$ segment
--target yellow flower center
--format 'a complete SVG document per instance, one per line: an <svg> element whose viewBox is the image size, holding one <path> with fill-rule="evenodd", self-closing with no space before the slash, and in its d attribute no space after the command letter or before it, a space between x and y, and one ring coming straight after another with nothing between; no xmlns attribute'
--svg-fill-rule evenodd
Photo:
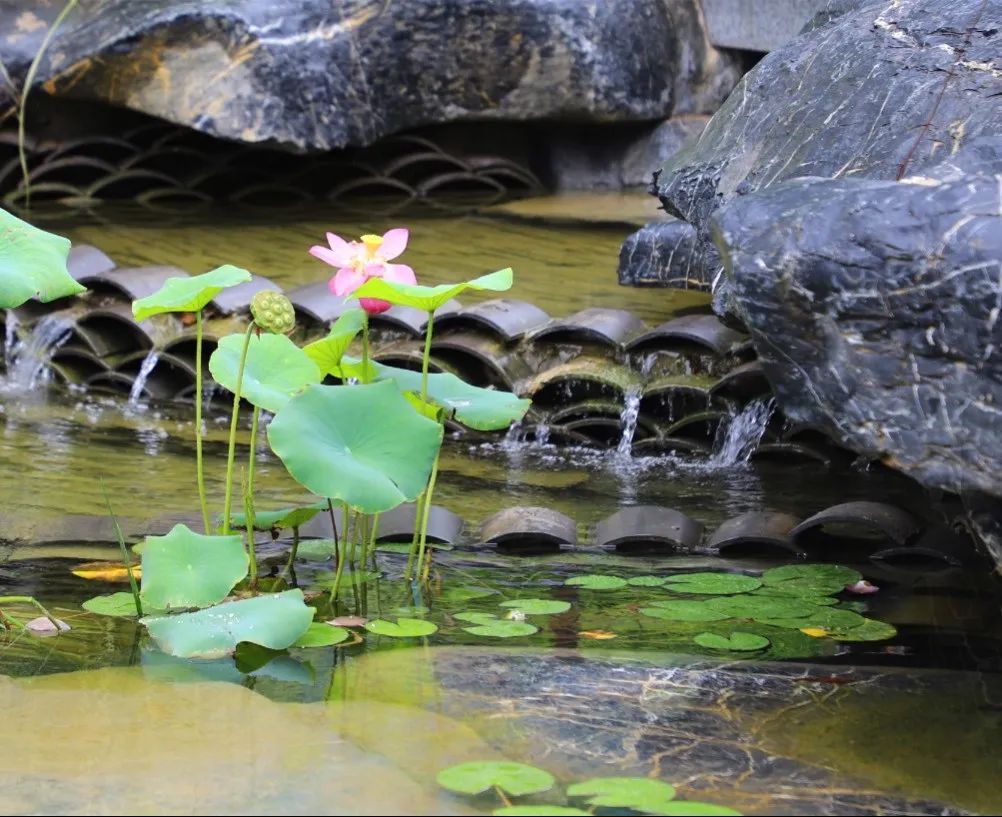
<svg viewBox="0 0 1002 817"><path fill-rule="evenodd" d="M375 258L377 252L383 244L383 238L377 235L367 234L360 237L367 251L367 253L371 258Z"/></svg>

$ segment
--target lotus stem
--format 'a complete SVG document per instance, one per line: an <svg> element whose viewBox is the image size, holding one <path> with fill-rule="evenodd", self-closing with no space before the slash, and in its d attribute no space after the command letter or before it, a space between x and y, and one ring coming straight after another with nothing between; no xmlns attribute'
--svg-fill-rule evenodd
<svg viewBox="0 0 1002 817"><path fill-rule="evenodd" d="M31 596L0 596L0 604L29 604L35 606L43 615L47 619L55 626L57 631L63 631L57 620L51 615L47 609ZM20 622L16 622L16 619L9 618L6 614L3 614L3 620L5 624L9 621L15 621L20 627Z"/></svg>
<svg viewBox="0 0 1002 817"><path fill-rule="evenodd" d="M375 550L380 513L372 515L371 522L371 526L364 558L365 565L371 563L375 568Z"/></svg>
<svg viewBox="0 0 1002 817"><path fill-rule="evenodd" d="M409 581L413 576L412 571L415 553L419 553L417 561L417 573L420 574L425 538L422 534L422 520L426 519L429 502L429 490L433 484L438 462L438 455L436 454L435 464L429 481L429 485L417 500L414 532L405 573ZM429 365L434 323L434 310L429 310L425 336L425 340L422 361L421 401L423 407L427 402Z"/></svg>
<svg viewBox="0 0 1002 817"><path fill-rule="evenodd" d="M100 484L107 508L113 524L128 577L138 618L143 618L143 610L139 590L131 563L131 558L127 548L121 528L112 507L104 480L100 479Z"/></svg>
<svg viewBox="0 0 1002 817"><path fill-rule="evenodd" d="M362 341L362 371L360 379L362 384L367 384L369 381L368 373L370 352L369 351L369 317L367 312L363 312Z"/></svg>
<svg viewBox="0 0 1002 817"><path fill-rule="evenodd" d="M428 387L428 379L431 345L433 333L434 317L434 310L429 310L422 361L422 375L421 398L423 404L427 401Z"/></svg>
<svg viewBox="0 0 1002 817"><path fill-rule="evenodd" d="M334 582L331 592L331 601L333 606L337 599L344 570L345 564L348 558L348 544L351 537L347 532L343 538L345 544L344 551L338 559L339 545L335 540L335 553L338 560L337 565ZM352 535L357 530L359 523L357 511L352 518L351 531ZM345 520L349 518L349 508L346 502L343 505ZM347 521L344 525L348 526Z"/></svg>
<svg viewBox="0 0 1002 817"><path fill-rule="evenodd" d="M299 526L295 526L293 529L293 542L286 568L286 574L294 576L294 565L297 557L300 540Z"/></svg>
<svg viewBox="0 0 1002 817"><path fill-rule="evenodd" d="M260 408L255 406L253 411L246 485L244 495L245 517L248 553L251 561L251 573L252 587L256 580L257 573L254 536L255 526L254 491L254 477L260 414Z"/></svg>
<svg viewBox="0 0 1002 817"><path fill-rule="evenodd" d="M339 562L339 557L338 553L339 549L339 543L338 530L333 507L332 500L328 498L327 503L329 515L332 527L333 540L335 545L334 554L335 566L336 568ZM347 512L345 515L344 523L347 527L348 521Z"/></svg>
<svg viewBox="0 0 1002 817"><path fill-rule="evenodd" d="M433 463L428 485L425 492L421 518L419 547L417 561L417 574L426 577L430 566L430 553L428 557L428 564L425 566L425 555L429 520L433 494L437 477L441 449L440 445Z"/></svg>
<svg viewBox="0 0 1002 817"><path fill-rule="evenodd" d="M196 473L197 485L205 535L211 535L211 526L204 477L202 426L203 400L203 368L202 357L203 335L203 323L202 310L196 312L196 348L195 361L196 379L195 402L195 433L196 455Z"/></svg>
<svg viewBox="0 0 1002 817"><path fill-rule="evenodd" d="M233 476L235 457L236 434L238 422L242 380L249 348L252 333L256 325L252 320L246 329L244 345L242 349L234 395L229 434L225 490L223 514L223 535L229 535L230 531L233 488Z"/></svg>

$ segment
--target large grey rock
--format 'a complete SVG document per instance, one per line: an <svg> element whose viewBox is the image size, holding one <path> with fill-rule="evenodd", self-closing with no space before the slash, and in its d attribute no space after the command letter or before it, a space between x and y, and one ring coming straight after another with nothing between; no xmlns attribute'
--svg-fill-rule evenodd
<svg viewBox="0 0 1002 817"><path fill-rule="evenodd" d="M36 81L55 81L56 94L105 101L184 124L213 135L250 142L271 142L306 150L368 144L388 134L422 125L472 119L640 122L714 111L738 78L739 60L716 51L705 36L698 0L411 0L393 3L370 0L214 0L81 0L53 41ZM61 4L0 0L0 57L18 82Z"/></svg>
<svg viewBox="0 0 1002 817"><path fill-rule="evenodd" d="M757 191L798 176L895 179L901 170L920 175L981 135L997 139L1002 127L1002 0L881 0L859 4L837 0L824 9L809 32L764 58L742 81L709 124L696 145L674 157L661 172L656 190L667 211L693 224L707 243L709 219L715 210L739 194ZM702 280L709 284L718 271L704 268ZM965 31L973 25L969 43Z"/></svg>
<svg viewBox="0 0 1002 817"><path fill-rule="evenodd" d="M781 47L794 38L825 4L825 0L701 0L711 40L716 46L756 51L769 51Z"/></svg>
<svg viewBox="0 0 1002 817"><path fill-rule="evenodd" d="M637 286L656 286L686 289L694 284L698 287L700 283L698 276L702 260L699 254L701 246L694 228L686 222L672 219L648 224L628 237L621 248L619 260L618 275L620 285Z"/></svg>
<svg viewBox="0 0 1002 817"><path fill-rule="evenodd" d="M730 305L751 331L764 369L790 419L819 426L851 448L902 470L930 486L1002 497L1002 162L988 162L983 175L965 173L966 158L942 167L942 178L915 177L899 182L855 178L793 180L735 199L713 217L713 232L726 267L730 288ZM976 163L985 162L985 151L975 151Z"/></svg>

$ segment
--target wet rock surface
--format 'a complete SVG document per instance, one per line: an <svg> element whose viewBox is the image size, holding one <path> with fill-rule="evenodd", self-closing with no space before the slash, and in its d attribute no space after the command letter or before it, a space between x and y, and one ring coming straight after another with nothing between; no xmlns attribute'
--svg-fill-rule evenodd
<svg viewBox="0 0 1002 817"><path fill-rule="evenodd" d="M628 237L620 251L618 274L620 284L631 286L659 286L686 289L690 287L700 288L702 284L704 246L700 241L695 228L687 222L678 220L649 223Z"/></svg>
<svg viewBox="0 0 1002 817"><path fill-rule="evenodd" d="M638 122L714 111L739 77L738 62L709 46L696 0L621 0L615 3L583 3L578 0L438 0L434 2L388 3L352 0L321 4L299 0L192 3L181 0L82 0L58 33L36 81L53 82L56 94L108 102L190 126L212 135L249 142L270 142L305 150L323 150L370 143L387 134L427 124L473 119ZM21 79L60 5L48 4L27 10L25 4L9 2L0 7L0 57L16 81Z"/></svg>

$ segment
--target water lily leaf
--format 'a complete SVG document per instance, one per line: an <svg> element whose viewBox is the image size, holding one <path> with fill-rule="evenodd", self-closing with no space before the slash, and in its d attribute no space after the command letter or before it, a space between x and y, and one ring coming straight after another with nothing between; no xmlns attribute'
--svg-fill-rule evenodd
<svg viewBox="0 0 1002 817"><path fill-rule="evenodd" d="M99 615L115 617L137 617L138 615L134 598L131 592L118 592L112 594L97 596L83 602L82 607L89 612Z"/></svg>
<svg viewBox="0 0 1002 817"><path fill-rule="evenodd" d="M573 586L594 590L611 590L620 589L627 586L627 581L622 578L614 576L594 574L578 576L565 580L564 585Z"/></svg>
<svg viewBox="0 0 1002 817"><path fill-rule="evenodd" d="M499 620L498 616L492 613L479 612L475 611L464 611L453 614L453 618L460 621L468 622L478 624L488 624Z"/></svg>
<svg viewBox="0 0 1002 817"><path fill-rule="evenodd" d="M355 307L344 312L339 316L326 337L306 345L302 349L315 363L323 376L332 375L339 378L344 377L341 365L342 359L353 340L363 329L365 322L365 311Z"/></svg>
<svg viewBox="0 0 1002 817"><path fill-rule="evenodd" d="M303 648L313 648L330 646L338 644L350 638L349 631L341 627L322 622L313 622L309 627L291 646Z"/></svg>
<svg viewBox="0 0 1002 817"><path fill-rule="evenodd" d="M304 603L302 590L290 590L221 604L195 612L159 617L145 617L141 620L160 649L168 654L180 657L219 657L233 651L240 642L250 642L276 650L284 649L295 643L309 628L315 611Z"/></svg>
<svg viewBox="0 0 1002 817"><path fill-rule="evenodd" d="M809 602L793 597L772 597L749 594L708 600L706 603L716 610L733 618L750 618L758 620L766 619L795 618L803 619L819 609Z"/></svg>
<svg viewBox="0 0 1002 817"><path fill-rule="evenodd" d="M166 536L146 536L142 557L142 571L141 594L143 602L158 610L173 610L209 606L223 600L238 582L247 574L249 561L240 535L207 536L196 533L183 524L177 524Z"/></svg>
<svg viewBox="0 0 1002 817"><path fill-rule="evenodd" d="M855 583L863 577L859 572L850 568L832 564L798 564L775 568L765 571L762 575L763 582L768 585L774 585L794 579L806 579L822 583L826 582L833 583L840 587Z"/></svg>
<svg viewBox="0 0 1002 817"><path fill-rule="evenodd" d="M697 801L675 800L664 804L657 813L665 817L741 817L741 812L720 805Z"/></svg>
<svg viewBox="0 0 1002 817"><path fill-rule="evenodd" d="M391 612L398 617L417 617L424 616L431 612L429 607L422 605L406 605L394 608Z"/></svg>
<svg viewBox="0 0 1002 817"><path fill-rule="evenodd" d="M527 615L546 615L559 614L565 612L570 609L571 605L566 601L542 599L514 599L516 600L507 601L500 603L501 607L511 608L516 609Z"/></svg>
<svg viewBox="0 0 1002 817"><path fill-rule="evenodd" d="M651 604L655 606L640 608L640 613L649 617L674 621L717 621L733 617L728 613L720 610L707 601L696 601L678 600L676 601L659 601Z"/></svg>
<svg viewBox="0 0 1002 817"><path fill-rule="evenodd" d="M133 302L132 308L135 319L140 322L156 314L179 312L199 312L222 290L251 280L251 275L247 270L231 265L225 265L198 276L169 278L157 292Z"/></svg>
<svg viewBox="0 0 1002 817"><path fill-rule="evenodd" d="M877 641L891 639L897 635L897 630L893 625L877 620L865 618L862 624L845 631L832 632L832 637L839 641L850 642Z"/></svg>
<svg viewBox="0 0 1002 817"><path fill-rule="evenodd" d="M713 649L735 651L758 651L769 646L769 639L756 634L743 632L733 632L729 637L707 632L695 635L694 642L703 647Z"/></svg>
<svg viewBox="0 0 1002 817"><path fill-rule="evenodd" d="M763 583L759 579L739 574L720 572L705 572L701 573L679 574L666 578L665 587L672 591L686 593L720 595L744 593L760 588Z"/></svg>
<svg viewBox="0 0 1002 817"><path fill-rule="evenodd" d="M866 619L857 613L850 610L826 607L820 607L805 617L797 618L761 618L755 619L762 623L774 626L792 629L815 628L820 628L826 631L847 631L863 625Z"/></svg>
<svg viewBox="0 0 1002 817"><path fill-rule="evenodd" d="M353 297L379 299L396 305L413 307L426 312L435 311L447 302L468 289L496 291L506 291L511 288L513 281L513 272L509 267L460 284L445 284L434 286L409 285L390 282L380 278L370 278L360 287L352 293Z"/></svg>
<svg viewBox="0 0 1002 817"><path fill-rule="evenodd" d="M520 806L509 806L494 810L492 814L496 817L565 817L577 817L581 815L591 817L591 812L581 810L576 808L547 805L522 805Z"/></svg>
<svg viewBox="0 0 1002 817"><path fill-rule="evenodd" d="M471 627L463 628L465 632L478 636L496 638L508 638L526 636L534 634L539 631L537 627L527 622L508 619L498 619L496 620L486 620L481 624Z"/></svg>
<svg viewBox="0 0 1002 817"><path fill-rule="evenodd" d="M399 542L397 543L384 543L377 545L375 549L380 552L399 554L408 554L413 546L411 542ZM450 551L454 549L454 545L440 543L426 542L426 549L445 551Z"/></svg>
<svg viewBox="0 0 1002 817"><path fill-rule="evenodd" d="M436 632L439 628L433 623L419 619L407 618L399 618L396 623L379 619L368 622L364 625L365 629L376 634L391 637L420 637L430 635Z"/></svg>
<svg viewBox="0 0 1002 817"><path fill-rule="evenodd" d="M0 309L8 309L20 306L30 298L36 297L43 303L85 291L67 272L67 260L71 245L69 240L39 229L0 208Z"/></svg>
<svg viewBox="0 0 1002 817"><path fill-rule="evenodd" d="M452 604L493 595L498 595L500 592L495 589L472 586L457 586L453 587L446 587L442 595L442 600Z"/></svg>
<svg viewBox="0 0 1002 817"><path fill-rule="evenodd" d="M652 576L637 576L627 580L627 584L631 586L648 587L658 587L664 585L666 580L664 577Z"/></svg>
<svg viewBox="0 0 1002 817"><path fill-rule="evenodd" d="M455 375L446 373L428 375L428 400L443 409L457 420L472 429L486 431L503 429L524 416L531 404L531 400L519 398L513 393L469 385ZM421 372L376 363L376 380L392 380L401 391L420 395L422 383Z"/></svg>
<svg viewBox="0 0 1002 817"><path fill-rule="evenodd" d="M320 371L310 357L285 335L266 333L251 336L241 384L241 397L254 406L276 413L295 395L311 384L318 384L321 379ZM214 380L234 394L236 388L240 359L245 341L243 332L222 337L209 360L209 370Z"/></svg>
<svg viewBox="0 0 1002 817"><path fill-rule="evenodd" d="M805 585L803 580L795 579L775 585L764 585L750 594L756 596L774 598L778 597L785 598L795 598L801 601L819 606L831 606L839 603L838 599L826 594L825 590L812 581Z"/></svg>
<svg viewBox="0 0 1002 817"><path fill-rule="evenodd" d="M442 770L437 776L438 784L448 790L462 794L475 795L497 788L514 797L542 792L551 789L555 783L554 777L546 771L524 764L505 761L480 761L463 763Z"/></svg>
<svg viewBox="0 0 1002 817"><path fill-rule="evenodd" d="M297 552L297 557L304 560L321 561L325 561L333 558L337 549L334 539L305 539L300 542Z"/></svg>
<svg viewBox="0 0 1002 817"><path fill-rule="evenodd" d="M254 522L255 530L279 530L300 527L308 522L318 513L327 510L327 501L321 501L308 506L283 508L275 511L256 511ZM231 528L246 528L246 515L242 513L232 513L231 518Z"/></svg>
<svg viewBox="0 0 1002 817"><path fill-rule="evenodd" d="M138 564L127 566L120 562L104 562L98 561L78 565L71 570L73 575L88 580L101 581L113 583L128 583L130 568L133 575L136 579L141 578L141 566Z"/></svg>
<svg viewBox="0 0 1002 817"><path fill-rule="evenodd" d="M282 459L290 474L308 490L317 495L347 502L350 506L366 513L387 511L406 501L414 500L425 488L442 439L442 427L416 414L391 382L354 386L331 386L313 385L291 399L269 424L267 435L273 451Z"/></svg>
<svg viewBox="0 0 1002 817"><path fill-rule="evenodd" d="M569 786L566 793L571 797L585 797L591 806L596 807L627 809L658 814L663 806L675 797L676 791L674 787L666 783L649 778L621 777L591 779Z"/></svg>

